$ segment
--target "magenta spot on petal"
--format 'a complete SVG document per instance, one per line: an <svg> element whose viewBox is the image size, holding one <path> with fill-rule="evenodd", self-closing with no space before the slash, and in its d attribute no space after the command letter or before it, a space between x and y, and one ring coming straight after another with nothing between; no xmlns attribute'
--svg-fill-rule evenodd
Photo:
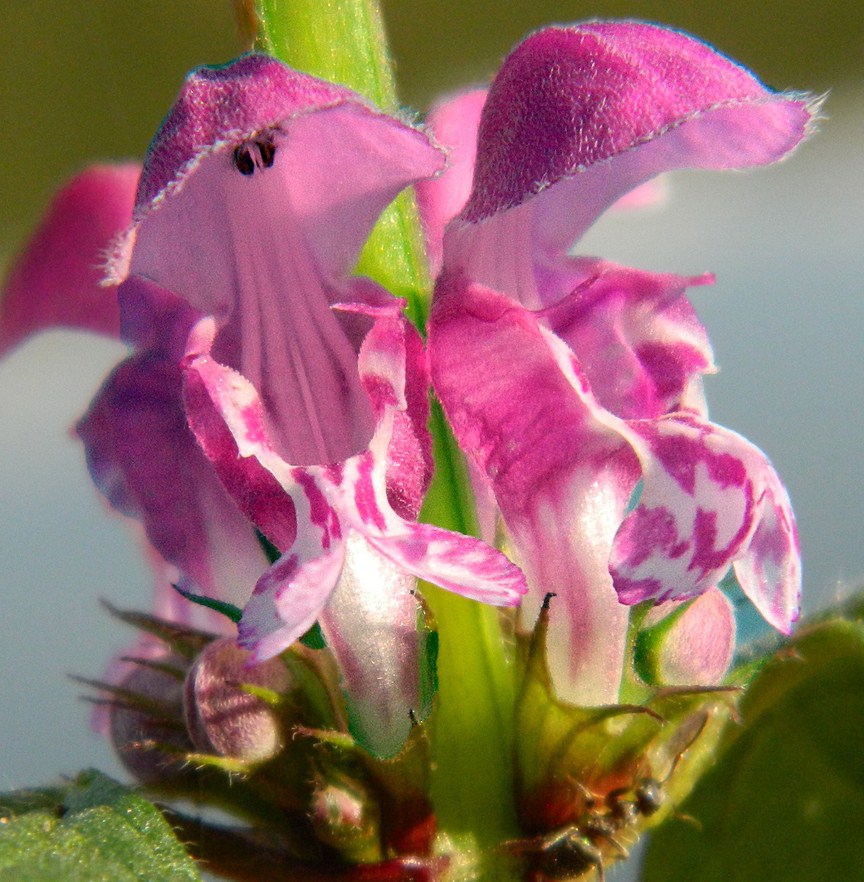
<svg viewBox="0 0 864 882"><path fill-rule="evenodd" d="M616 540L617 556L619 560L626 560L628 567L637 567L654 554L660 552L668 556L680 556L680 551L674 555L670 551L680 545L673 515L667 508L659 507L649 509L638 506L623 524Z"/></svg>
<svg viewBox="0 0 864 882"><path fill-rule="evenodd" d="M253 592L253 596L263 594L275 590L277 600L288 581L295 575L299 568L299 558L295 553L281 558L259 579Z"/></svg>
<svg viewBox="0 0 864 882"><path fill-rule="evenodd" d="M241 409L240 414L244 426L246 439L250 442L269 448L270 444L262 417L262 413L259 404L256 402L246 406Z"/></svg>
<svg viewBox="0 0 864 882"><path fill-rule="evenodd" d="M314 479L309 473L302 469L294 469L292 473L294 478L302 488L309 502L310 516L310 522L322 531L321 544L324 550L329 549L331 541L331 528L334 523L338 526L338 518Z"/></svg>
<svg viewBox="0 0 864 882"><path fill-rule="evenodd" d="M337 486L342 483L344 476L344 463L340 462L336 462L327 465L324 469L324 473L331 483Z"/></svg>
<svg viewBox="0 0 864 882"><path fill-rule="evenodd" d="M683 541L673 546L668 550L668 556L672 559L676 559L684 554L690 547L690 543L687 541Z"/></svg>
<svg viewBox="0 0 864 882"><path fill-rule="evenodd" d="M662 594L662 585L660 581L652 578L636 579L630 579L620 576L615 570L610 570L618 597L620 603L627 605L633 605L651 599L656 599Z"/></svg>
<svg viewBox="0 0 864 882"><path fill-rule="evenodd" d="M680 393L685 389L691 377L707 369L708 363L702 352L690 345L683 343L660 343L648 342L639 346L636 352L638 360L654 385L654 394L652 398L663 402L667 412L676 409L680 401Z"/></svg>
<svg viewBox="0 0 864 882"><path fill-rule="evenodd" d="M745 539L751 530L754 513L754 503L749 483L746 494L746 506L738 529L726 545L720 548L716 548L717 534L717 512L697 509L694 525L694 534L695 544L693 556L689 566L689 570L700 570L703 578L709 575L713 577L720 571L725 571L738 554Z"/></svg>
<svg viewBox="0 0 864 882"><path fill-rule="evenodd" d="M372 479L372 473L374 465L372 454L367 453L358 457L358 477L354 489L355 502L357 512L363 523L372 524L378 529L382 531L386 530L386 522L377 502Z"/></svg>
<svg viewBox="0 0 864 882"><path fill-rule="evenodd" d="M363 377L363 385L375 409L376 413L380 414L384 410L389 407L397 407L399 402L398 397L391 381L381 375L367 374Z"/></svg>

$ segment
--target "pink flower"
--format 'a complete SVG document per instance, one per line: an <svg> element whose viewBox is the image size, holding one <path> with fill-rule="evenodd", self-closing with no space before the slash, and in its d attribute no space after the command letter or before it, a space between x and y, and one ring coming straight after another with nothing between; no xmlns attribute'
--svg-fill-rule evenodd
<svg viewBox="0 0 864 882"><path fill-rule="evenodd" d="M772 625L787 633L797 617L801 575L796 530L787 494L765 455L739 436L707 421L700 376L714 369L707 336L685 296L686 287L711 280L640 272L568 252L596 217L618 199L661 172L683 167L742 168L773 162L788 154L805 136L814 110L803 98L769 92L750 73L691 37L658 27L630 22L596 23L538 31L510 53L491 88L479 125L473 188L461 212L447 227L430 328L433 383L463 449L491 488L530 588L521 610L521 627L531 628L546 592L553 592L548 646L551 674L559 696L580 704L615 702L627 645L628 612L624 604L687 600L713 589L731 565L745 593ZM731 617L721 635L694 618L675 632L691 644L694 676L708 677L729 662ZM458 198L433 192L459 182L426 183L425 202L440 205ZM448 122L466 143L475 113ZM676 678L686 677L686 663L678 647L669 647ZM701 635L723 650L698 645Z"/></svg>
<svg viewBox="0 0 864 882"><path fill-rule="evenodd" d="M113 250L108 277L118 288L122 333L137 351L112 374L79 427L94 480L115 508L140 520L159 556L179 570L185 588L245 607L238 641L260 661L278 654L318 621L340 667L354 733L378 754L391 755L401 748L412 720L428 711L429 696L421 695L419 606L413 590L416 576L487 603L514 605L524 591L524 576L503 555L481 542L415 521L430 472L426 364L420 337L401 314L402 303L368 280L347 276L377 216L403 187L439 171L445 158L422 132L379 112L349 90L291 70L272 58L252 54L224 67L193 70L150 147L138 185L131 225ZM268 570L256 532L256 527L282 555ZM113 200L129 192L126 178Z"/></svg>

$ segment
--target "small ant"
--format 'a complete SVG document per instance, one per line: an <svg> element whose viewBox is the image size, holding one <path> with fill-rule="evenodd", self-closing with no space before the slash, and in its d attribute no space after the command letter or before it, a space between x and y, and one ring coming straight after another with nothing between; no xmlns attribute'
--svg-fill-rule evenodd
<svg viewBox="0 0 864 882"><path fill-rule="evenodd" d="M532 882L561 882L578 879L588 872L596 871L598 882L605 882L604 853L611 849L622 859L629 856L628 848L621 842L621 835L631 831L640 820L652 817L662 808L666 800L665 784L672 776L680 760L698 738L707 723L707 715L702 718L695 732L673 758L670 769L663 779L648 776L639 778L629 786L615 788L602 795L594 793L578 782L574 782L582 797L584 809L576 821L545 835L511 843L512 851L530 855Z"/></svg>

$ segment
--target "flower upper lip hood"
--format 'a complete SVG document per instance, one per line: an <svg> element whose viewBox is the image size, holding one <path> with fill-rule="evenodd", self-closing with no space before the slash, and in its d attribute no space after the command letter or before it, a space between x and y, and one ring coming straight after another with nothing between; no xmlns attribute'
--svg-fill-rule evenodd
<svg viewBox="0 0 864 882"><path fill-rule="evenodd" d="M589 223L616 198L659 172L683 167L738 168L774 161L795 148L812 117L807 100L770 92L745 68L719 55L709 46L678 31L641 22L595 21L572 27L551 27L531 35L512 51L497 78L485 106L479 134L474 189L461 217L473 224L518 205L560 181L595 168L580 194L590 204L572 205L566 233L575 241L573 224ZM593 179L603 177L602 191Z"/></svg>
<svg viewBox="0 0 864 882"><path fill-rule="evenodd" d="M616 701L629 618L620 603L692 598L710 589L733 563L743 588L770 623L786 632L797 616L800 574L796 527L785 491L765 455L734 433L707 422L700 377L714 368L708 338L684 294L686 286L711 280L642 272L568 254L573 244L598 215L627 192L663 171L684 167L737 168L777 161L807 134L814 107L803 97L772 93L742 68L695 39L660 27L624 21L551 28L532 34L509 55L489 91L479 125L473 188L467 203L445 232L442 271L436 287L429 337L433 382L460 444L491 486L530 584L521 624L530 626L547 591L559 594L550 609L549 665L560 696L584 705ZM628 507L641 479L641 496L628 514Z"/></svg>

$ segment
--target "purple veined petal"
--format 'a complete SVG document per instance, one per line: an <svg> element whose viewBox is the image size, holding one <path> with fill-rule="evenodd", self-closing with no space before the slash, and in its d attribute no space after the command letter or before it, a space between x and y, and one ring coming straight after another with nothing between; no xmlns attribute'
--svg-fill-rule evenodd
<svg viewBox="0 0 864 882"><path fill-rule="evenodd" d="M440 176L418 182L416 186L417 201L424 227L432 273L436 274L441 264L444 229L448 222L460 213L471 193L477 145L477 135L487 90L478 88L466 91L440 101L431 109L426 121L437 142L446 148L448 153L447 169Z"/></svg>
<svg viewBox="0 0 864 882"><path fill-rule="evenodd" d="M406 186L442 171L446 157L422 132L373 108L362 97L344 87L295 71L269 56L250 54L222 67L202 67L191 72L149 150L138 193L132 269L180 293L196 304L221 302L230 291L231 257L219 247L230 243L231 232L219 227L217 215L226 182L236 177L269 181L265 191L275 211L292 212L322 273L331 279L345 276L381 210ZM258 164L253 174L239 175L233 150L248 144ZM201 228L176 227L188 211L194 215ZM273 150L261 154L255 145L268 143ZM199 277L195 269L209 268L209 279ZM159 248L170 248L170 255L158 255ZM205 245L204 255L196 251L198 243Z"/></svg>
<svg viewBox="0 0 864 882"><path fill-rule="evenodd" d="M415 579L378 553L357 532L349 531L346 540L346 553L341 575L327 605L321 612L320 623L327 644L337 660L346 697L351 732L361 743L380 757L391 757L397 754L404 744L412 724L411 717L422 721L430 711L421 692L419 665L421 635L418 630L419 605L414 595Z"/></svg>
<svg viewBox="0 0 864 882"><path fill-rule="evenodd" d="M259 390L267 412L270 438L284 460L301 465L341 461L365 449L374 430L374 419L356 373L356 350L329 306L340 296L342 283L380 212L404 187L443 168L444 154L420 131L373 109L353 92L297 72L268 57L251 54L221 68L202 68L192 72L148 153L138 195L134 226L115 263L115 275L142 275L186 300L201 313L215 316L220 329L213 348L217 360L239 371Z"/></svg>
<svg viewBox="0 0 864 882"><path fill-rule="evenodd" d="M657 651L657 676L665 686L717 686L722 682L733 660L736 636L735 609L720 589L713 587L690 603L663 635ZM677 603L667 603L656 606L648 615L645 624L651 626L676 611Z"/></svg>
<svg viewBox="0 0 864 882"><path fill-rule="evenodd" d="M797 615L800 580L796 527L788 499L777 476L764 454L735 432L681 414L661 420L629 423L630 441L639 456L643 471L644 487L639 503L622 525L616 537L609 565L621 602L630 604L648 600L679 600L697 596L718 582L733 563L742 568L753 602L773 626L788 632Z"/></svg>
<svg viewBox="0 0 864 882"><path fill-rule="evenodd" d="M635 270L592 258L568 258L536 270L543 296L550 306L539 313L543 321L574 352L600 405L623 419L655 418L671 412L689 410L702 415L706 413L701 378L705 373L714 373L713 355L707 334L685 294L687 286L712 283L713 276L686 277Z"/></svg>
<svg viewBox="0 0 864 882"><path fill-rule="evenodd" d="M570 28L549 28L530 36L509 55L490 90L480 127L474 188L469 203L448 232L447 261L464 267L475 280L507 293L532 309L540 306L530 269L537 254L559 256L567 251L595 219L621 196L661 172L678 168L743 168L770 163L786 156L806 135L817 107L802 96L771 92L743 68L688 35L653 25L626 22L590 22Z"/></svg>
<svg viewBox="0 0 864 882"><path fill-rule="evenodd" d="M84 444L92 479L114 509L142 523L149 542L160 556L193 582L193 590L241 606L248 597L258 575L267 563L253 530L219 482L188 428L181 400L181 375L178 367L151 352L141 352L121 364L110 376L76 429Z"/></svg>
<svg viewBox="0 0 864 882"><path fill-rule="evenodd" d="M0 354L6 353L30 334L52 327L80 328L115 337L119 335L119 314L115 288L101 286L107 252L114 241L130 224L140 166L130 164L113 166L94 166L81 173L60 190L37 231L12 267L3 288L0 317Z"/></svg>
<svg viewBox="0 0 864 882"><path fill-rule="evenodd" d="M528 577L528 593L522 602L522 627L531 629L547 591L558 593L550 609L550 668L557 693L566 700L584 704L599 704L617 701L628 617L617 598L608 569L608 558L614 536L639 475L637 460L612 419L598 408L566 345L540 326L536 315L499 293L469 283L464 277L445 275L439 279L430 324L429 342L433 383L461 448L490 482L511 538L516 558Z"/></svg>

